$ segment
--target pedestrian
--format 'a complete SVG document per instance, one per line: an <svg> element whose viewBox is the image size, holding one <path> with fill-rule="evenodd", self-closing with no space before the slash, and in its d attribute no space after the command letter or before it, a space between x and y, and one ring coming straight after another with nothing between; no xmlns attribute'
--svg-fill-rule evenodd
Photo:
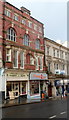
<svg viewBox="0 0 69 120"><path fill-rule="evenodd" d="M62 87L60 85L59 89L59 93L61 97L62 100Z"/></svg>
<svg viewBox="0 0 69 120"><path fill-rule="evenodd" d="M67 97L67 90L65 90L64 92L66 99Z"/></svg>

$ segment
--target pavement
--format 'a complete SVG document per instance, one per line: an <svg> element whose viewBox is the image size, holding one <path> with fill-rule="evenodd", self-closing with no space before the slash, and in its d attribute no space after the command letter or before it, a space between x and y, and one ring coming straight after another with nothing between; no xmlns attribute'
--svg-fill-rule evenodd
<svg viewBox="0 0 69 120"><path fill-rule="evenodd" d="M16 99L8 100L4 100L4 102L2 103L0 103L0 108L12 107L13 106L23 105L30 104L43 102L51 100L58 100L56 99L60 100L62 98L59 96L55 97L50 97L47 99L28 99L24 98ZM64 99L63 97L62 99ZM65 99L66 99L66 98L65 97Z"/></svg>

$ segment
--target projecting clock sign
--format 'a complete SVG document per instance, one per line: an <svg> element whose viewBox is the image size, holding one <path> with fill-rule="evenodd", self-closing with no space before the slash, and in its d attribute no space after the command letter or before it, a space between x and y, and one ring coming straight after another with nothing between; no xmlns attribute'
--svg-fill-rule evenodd
<svg viewBox="0 0 69 120"><path fill-rule="evenodd" d="M46 73L35 73L31 72L30 75L30 80L47 80L48 78Z"/></svg>

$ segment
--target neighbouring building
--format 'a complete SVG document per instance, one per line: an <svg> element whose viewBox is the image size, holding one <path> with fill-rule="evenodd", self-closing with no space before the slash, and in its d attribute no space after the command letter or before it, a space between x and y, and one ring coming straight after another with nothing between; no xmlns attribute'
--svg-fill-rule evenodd
<svg viewBox="0 0 69 120"><path fill-rule="evenodd" d="M62 90L66 89L67 90L69 91L68 89L69 87L68 88L69 84L69 48L64 46L63 45L56 42L50 39L46 38L44 38L45 44L45 58L46 64L48 68L48 73L49 77L48 77L51 82L52 86L51 88L52 90L52 95L55 96L56 94L56 89L57 89L61 86L62 86Z"/></svg>
<svg viewBox="0 0 69 120"><path fill-rule="evenodd" d="M20 9L17 8L11 4L5 1L0 0L0 79L0 84L1 86L0 93L1 91L4 99L10 98L11 99L17 98L20 94L20 96L25 97L29 99L34 98L41 98L41 91L45 89L46 89L47 93L49 91L48 86L50 84L46 73L47 69L45 64L44 53L44 39L43 41L44 35L44 27L43 23L42 23L31 16L31 12L27 9L25 7L21 7Z"/></svg>

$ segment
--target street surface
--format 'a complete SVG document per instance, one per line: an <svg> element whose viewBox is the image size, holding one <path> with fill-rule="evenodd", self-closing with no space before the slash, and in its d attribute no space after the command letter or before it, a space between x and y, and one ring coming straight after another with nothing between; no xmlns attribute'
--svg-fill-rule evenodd
<svg viewBox="0 0 69 120"><path fill-rule="evenodd" d="M38 103L30 104L23 105L10 107L6 108L3 108L2 111L2 117L5 118L47 118L51 119L56 118L67 118L68 109L67 108L68 104L67 103L67 99L62 99L64 100L59 99L61 100L51 100Z"/></svg>

